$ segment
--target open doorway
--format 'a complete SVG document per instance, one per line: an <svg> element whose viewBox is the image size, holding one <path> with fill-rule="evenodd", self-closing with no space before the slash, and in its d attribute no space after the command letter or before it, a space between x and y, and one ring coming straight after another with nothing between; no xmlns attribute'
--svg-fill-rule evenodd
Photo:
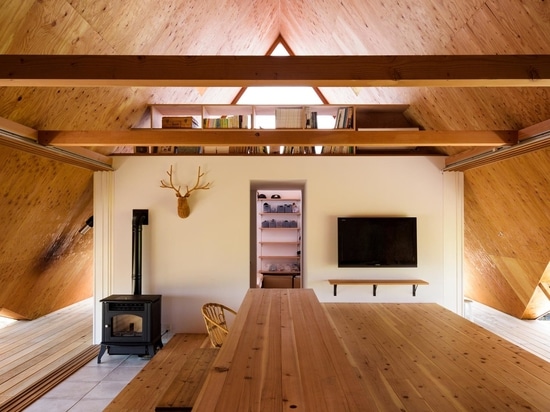
<svg viewBox="0 0 550 412"><path fill-rule="evenodd" d="M250 187L250 288L297 288L304 287L305 278L304 257L304 251L305 229L304 225L305 195L305 182L299 181L252 181Z"/></svg>

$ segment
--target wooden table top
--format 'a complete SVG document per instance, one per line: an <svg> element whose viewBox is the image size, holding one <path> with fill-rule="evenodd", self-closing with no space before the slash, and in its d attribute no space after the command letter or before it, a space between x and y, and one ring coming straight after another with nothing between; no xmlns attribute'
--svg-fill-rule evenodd
<svg viewBox="0 0 550 412"><path fill-rule="evenodd" d="M324 310L311 289L250 289L247 294L238 312L227 339L219 353L192 411L259 411L263 412L289 410L324 412L368 411L373 402L372 397L364 390L362 379L345 354Z"/></svg>
<svg viewBox="0 0 550 412"><path fill-rule="evenodd" d="M280 411L292 409L304 411L425 411L518 410L543 411L550 410L550 363L543 360L471 322L436 304L332 303L320 304L312 291L305 289L251 289L246 296L228 336L200 393L193 411Z"/></svg>

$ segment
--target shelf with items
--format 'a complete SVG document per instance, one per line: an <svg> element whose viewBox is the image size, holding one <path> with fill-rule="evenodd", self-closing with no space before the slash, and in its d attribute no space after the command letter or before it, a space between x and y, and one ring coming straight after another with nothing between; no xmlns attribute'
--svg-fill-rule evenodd
<svg viewBox="0 0 550 412"><path fill-rule="evenodd" d="M228 105L206 105L202 107L202 128L207 129L211 128L218 129L248 129L252 128L252 106Z"/></svg>
<svg viewBox="0 0 550 412"><path fill-rule="evenodd" d="M270 280L267 285L285 285L284 276L288 276L288 287L294 287L296 278L301 279L302 250L302 226L301 191L295 190L291 191L257 191L257 271L261 279L271 276L279 277L277 281ZM284 287L282 286L270 286L274 287Z"/></svg>
<svg viewBox="0 0 550 412"><path fill-rule="evenodd" d="M199 129L204 128L204 119L219 119L239 117L243 117L242 129L279 129L283 131L289 129L329 129L356 130L362 128L368 129L381 127L386 128L407 128L412 127L403 114L409 105L341 105L336 104L320 105L239 105L211 104L207 105L193 104L159 104L149 106L151 128L162 128L163 118L193 118ZM281 126L277 128L277 117Z"/></svg>
<svg viewBox="0 0 550 412"><path fill-rule="evenodd" d="M409 124L403 113L408 105L314 105L304 106L282 105L211 105L162 104L150 106L150 129L171 129L170 138L157 139L183 144L183 146L136 147L135 153L174 154L216 154L249 155L354 155L366 138L361 136L360 132L384 130L418 130ZM173 129L178 129L178 135L173 133Z"/></svg>
<svg viewBox="0 0 550 412"><path fill-rule="evenodd" d="M350 121L345 128L349 129L353 129L353 122L354 106L328 105L307 105L303 106L269 105L257 105L253 107L253 115L255 128L284 130L323 129L336 129L345 127L338 127L339 123L336 122L340 113L345 109L349 109L349 117Z"/></svg>

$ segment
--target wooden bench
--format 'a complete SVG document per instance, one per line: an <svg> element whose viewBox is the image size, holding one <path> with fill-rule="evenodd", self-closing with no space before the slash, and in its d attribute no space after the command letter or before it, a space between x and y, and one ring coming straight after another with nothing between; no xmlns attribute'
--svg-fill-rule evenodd
<svg viewBox="0 0 550 412"><path fill-rule="evenodd" d="M329 283L333 286L333 290L334 296L337 296L337 285L373 285L373 296L376 296L377 286L380 285L412 285L412 292L413 296L416 296L416 291L419 285L425 285L429 284L428 282L423 280L417 279L328 279Z"/></svg>
<svg viewBox="0 0 550 412"><path fill-rule="evenodd" d="M137 411L154 411L156 407L171 384L176 378L196 348L210 348L210 343L208 337L205 333L198 334L176 333L145 365L142 369L122 390L104 410L104 412Z"/></svg>
<svg viewBox="0 0 550 412"><path fill-rule="evenodd" d="M176 377L169 386L154 410L158 412L171 411L191 411L208 373L219 350L218 348L199 348L194 350L185 363Z"/></svg>

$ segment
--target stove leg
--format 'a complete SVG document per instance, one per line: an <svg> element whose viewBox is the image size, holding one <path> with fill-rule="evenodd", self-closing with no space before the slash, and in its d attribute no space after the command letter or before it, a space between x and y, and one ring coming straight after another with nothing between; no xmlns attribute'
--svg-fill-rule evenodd
<svg viewBox="0 0 550 412"><path fill-rule="evenodd" d="M101 358L105 352L107 348L107 345L105 345L101 344L97 362L99 365L101 362Z"/></svg>

